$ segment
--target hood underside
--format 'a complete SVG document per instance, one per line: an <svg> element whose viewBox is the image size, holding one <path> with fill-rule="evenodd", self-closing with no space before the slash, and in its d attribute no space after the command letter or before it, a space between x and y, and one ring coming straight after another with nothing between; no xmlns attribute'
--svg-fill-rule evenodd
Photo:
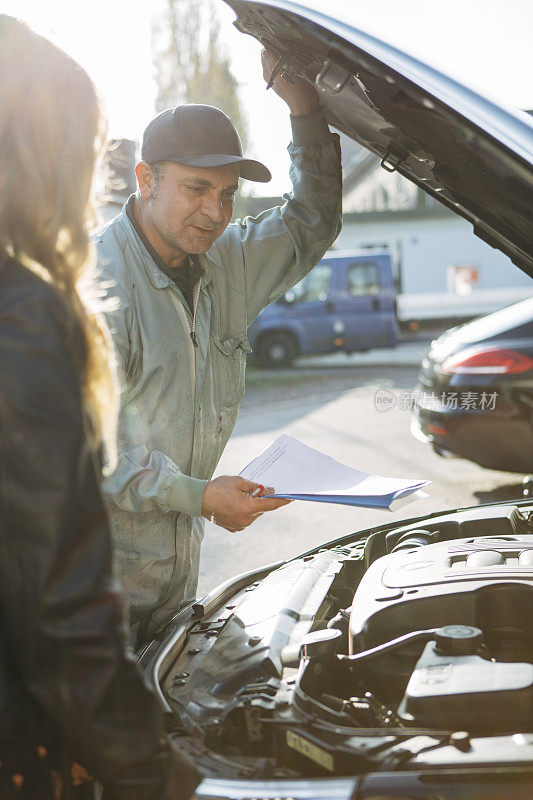
<svg viewBox="0 0 533 800"><path fill-rule="evenodd" d="M475 233L490 245L501 250L526 273L533 277L533 121L523 112L504 109L427 65L349 24L300 3L283 0L256 2L249 0L225 0L237 14L236 28L251 35L282 58L285 74L304 77L317 85L329 123L379 156L385 169L399 172L452 210L472 223Z"/></svg>

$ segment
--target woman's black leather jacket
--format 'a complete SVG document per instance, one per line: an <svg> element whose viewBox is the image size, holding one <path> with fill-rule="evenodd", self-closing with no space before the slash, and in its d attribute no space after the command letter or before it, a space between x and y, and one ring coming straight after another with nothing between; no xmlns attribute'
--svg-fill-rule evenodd
<svg viewBox="0 0 533 800"><path fill-rule="evenodd" d="M200 779L196 769L162 737L163 718L155 697L145 686L132 655L127 652L122 592L112 575L108 523L100 494L98 463L86 437L80 390L82 340L69 308L52 285L4 254L0 261L0 797L37 798L81 796L92 790L88 775L95 776L104 786L104 800L177 800L190 797Z"/></svg>

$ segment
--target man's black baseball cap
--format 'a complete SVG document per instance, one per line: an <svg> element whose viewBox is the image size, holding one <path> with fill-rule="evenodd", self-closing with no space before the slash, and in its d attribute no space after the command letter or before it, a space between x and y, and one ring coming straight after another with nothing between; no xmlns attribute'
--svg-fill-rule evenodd
<svg viewBox="0 0 533 800"><path fill-rule="evenodd" d="M161 161L170 161L188 166L213 167L238 164L240 175L246 179L259 182L268 182L271 178L271 173L261 162L243 157L242 146L237 130L227 115L219 109L209 105L193 104L186 104L165 110L151 121L144 132L141 154L142 160L150 164Z"/></svg>

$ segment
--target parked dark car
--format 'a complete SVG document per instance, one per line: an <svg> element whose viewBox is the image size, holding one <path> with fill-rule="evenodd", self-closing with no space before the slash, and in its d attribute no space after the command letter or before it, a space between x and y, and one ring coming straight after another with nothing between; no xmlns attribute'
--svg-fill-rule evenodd
<svg viewBox="0 0 533 800"><path fill-rule="evenodd" d="M348 353L395 345L397 334L396 306L392 262L389 251L373 251L329 252L310 273L291 290L263 310L248 329L248 340L260 362L267 367L288 367L296 356L329 353L341 351Z"/></svg>
<svg viewBox="0 0 533 800"><path fill-rule="evenodd" d="M177 616L139 656L146 675L167 709L169 730L207 775L197 791L198 798L305 798L349 800L497 800L533 798L533 500L525 500L450 511L383 525L336 539L303 555L229 580ZM319 87L329 122L379 155L386 170L396 170L472 223L477 234L505 253L530 276L533 271L533 121L523 113L504 109L434 69L357 28L348 18L358 4L343 4L344 20L331 16L331 3L314 0L312 6L296 0L227 0L238 16L236 26L278 52L286 72L302 76Z"/></svg>
<svg viewBox="0 0 533 800"><path fill-rule="evenodd" d="M488 468L506 471L528 473L533 472L533 298L447 331L432 343L428 354L421 362L418 385L414 395L412 431L417 439L430 443L437 453L462 457Z"/></svg>

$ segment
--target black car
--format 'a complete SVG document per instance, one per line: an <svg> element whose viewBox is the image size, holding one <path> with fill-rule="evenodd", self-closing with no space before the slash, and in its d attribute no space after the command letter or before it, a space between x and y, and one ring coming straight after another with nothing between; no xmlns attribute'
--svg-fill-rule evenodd
<svg viewBox="0 0 533 800"><path fill-rule="evenodd" d="M421 362L418 385L415 392L412 431L416 438L430 443L435 451L442 455L451 454L465 458L484 467L505 471L528 473L533 472L533 299L529 299L464 325L451 329L432 342L428 355Z"/></svg>
<svg viewBox="0 0 533 800"><path fill-rule="evenodd" d="M169 730L207 775L197 791L198 798L304 798L352 800L405 800L533 798L533 500L448 511L376 527L334 540L303 555L232 579L183 611L140 654L140 662L167 710ZM345 20L332 16L327 2L227 0L237 14L236 26L277 52L286 73L301 75L318 87L330 123L380 156L384 169L397 171L472 223L476 234L508 255L523 271L533 274L533 121L522 113L503 109L443 74L359 29L349 20L350 4L344 4Z"/></svg>

